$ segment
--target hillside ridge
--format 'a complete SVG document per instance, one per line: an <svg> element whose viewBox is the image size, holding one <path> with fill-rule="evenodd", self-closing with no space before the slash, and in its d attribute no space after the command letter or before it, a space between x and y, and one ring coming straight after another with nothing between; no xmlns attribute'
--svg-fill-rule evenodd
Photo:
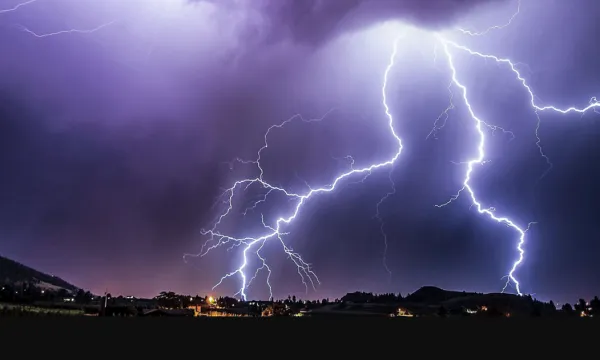
<svg viewBox="0 0 600 360"><path fill-rule="evenodd" d="M39 287L57 290L62 288L71 292L77 292L80 288L62 279L62 278L47 274L8 258L0 255L0 284L32 283Z"/></svg>

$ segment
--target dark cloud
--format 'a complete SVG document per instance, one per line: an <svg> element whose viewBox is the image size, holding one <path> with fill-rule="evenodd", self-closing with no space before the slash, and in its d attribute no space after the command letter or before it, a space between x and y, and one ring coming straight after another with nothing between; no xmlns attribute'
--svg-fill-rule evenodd
<svg viewBox="0 0 600 360"><path fill-rule="evenodd" d="M406 20L420 27L439 28L447 26L460 17L465 15L478 6L486 4L503 2L507 0L278 0L261 0L252 1L252 5L266 21L260 25L266 28L266 41L276 41L284 39L291 39L297 42L312 45L322 43L341 33L367 27L385 21L396 19ZM234 6L235 2L218 2L224 6ZM206 0L188 0L193 3L201 2Z"/></svg>
<svg viewBox="0 0 600 360"><path fill-rule="evenodd" d="M0 50L9 55L0 58L0 253L95 291L152 296L162 289L204 294L239 261L239 252L224 250L184 264L182 254L198 251L204 240L198 230L210 226L223 208L216 197L237 178L257 175L255 167L226 164L234 158L253 159L264 140L264 130L298 112L307 117L318 117L334 106L339 109L320 125L295 123L273 132L263 158L266 179L274 183L305 190L304 180L314 186L326 184L349 164L335 160L350 154L361 164L390 155L394 149L381 103L381 77L388 62L395 34L376 24L392 18L434 29L459 25L481 29L509 18L516 6L504 0L296 0L213 0L208 4L181 5L185 0L124 1L120 0L62 0L38 3L0 17ZM398 190L382 209L389 237L388 263L394 274L391 283L382 265L383 241L378 223L373 220L375 205L390 188L386 171L375 172L363 185L350 178L340 191L310 200L286 240L313 265L322 283L317 297L337 297L347 291L411 291L427 282L447 287L495 291L515 254L514 234L475 214L464 198L449 208L434 208L458 190L465 168L451 163L469 158L475 149L465 106L459 100L438 140L424 141L436 117L448 106L448 68L438 51L417 35L401 45L397 66L390 75L389 102L406 149L393 174ZM483 202L522 222L539 221L528 237L526 262L520 275L525 290L571 300L599 287L596 212L599 172L591 170L598 151L596 114L570 118L543 114L540 138L555 167L546 178L538 180L546 167L535 145L535 118L518 83L506 69L456 53L461 78L470 87L473 106L489 122L514 131L517 138L509 143L500 133L490 137L490 164L477 170L475 180ZM523 2L521 15L507 28L481 38L456 37L479 50L513 58L531 66L528 78L542 100L575 106L597 94L599 63L589 37L597 23L588 0L534 0ZM264 251L273 269L272 283L277 296L307 296L294 268L276 245ZM236 198L236 209L225 229L243 236L260 233L260 211L244 217L241 212L255 197L251 192ZM43 34L70 28L90 29L115 18L117 22L97 32L37 38L18 30L17 23ZM237 291L238 279L230 279L216 294L231 294ZM274 198L262 208L266 215L280 209L282 199ZM346 38L338 35L372 26L375 31L359 31ZM267 295L263 286L251 290L259 298Z"/></svg>

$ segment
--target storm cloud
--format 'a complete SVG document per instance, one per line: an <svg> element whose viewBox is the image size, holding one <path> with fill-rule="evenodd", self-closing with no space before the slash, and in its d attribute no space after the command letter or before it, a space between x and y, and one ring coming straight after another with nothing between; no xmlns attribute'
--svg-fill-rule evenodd
<svg viewBox="0 0 600 360"><path fill-rule="evenodd" d="M597 92L597 57L584 34L592 34L596 21L584 0L524 0L522 13L509 28L475 40L452 31L455 26L484 28L514 14L515 1L389 0L210 0L44 0L0 15L0 204L1 253L96 291L151 296L162 290L208 293L223 272L231 271L239 257L233 251L202 258L192 264L182 262L183 253L196 252L203 242L199 229L210 226L222 204L216 198L235 179L256 173L256 168L230 163L233 158L253 159L264 140L265 129L298 113L310 119L337 108L326 121L318 124L295 124L273 131L269 149L262 154L268 181L301 189L327 183L350 164L339 159L351 154L359 165L392 154L395 144L389 135L381 102L382 74L389 61L393 41L406 21L418 28L447 30L463 43L530 64L532 85L543 100L576 104ZM462 203L442 211L433 206L458 190L465 169L452 163L466 159L474 150L467 114L458 105L437 141L425 139L436 117L449 105L447 65L419 29L416 36L401 40L397 67L390 76L389 102L406 147L393 175L398 191L382 212L389 225L389 263L394 272L393 291L410 291L426 283L494 291L514 252L513 235L476 216ZM546 167L535 145L535 119L520 88L503 68L457 55L456 62L473 92L474 108L492 123L514 130L516 137L508 146L502 134L490 138L490 163L476 175L485 202L524 221L539 221L545 239L533 228L523 283L542 282L538 293L550 293L560 274L538 253L538 275L525 273L543 243L545 253L574 255L575 243L586 236L570 236L569 247L553 234L570 234L565 221L553 219L547 210L564 207L540 189L535 202L523 179L536 180ZM388 278L381 264L382 241L378 224L373 221L375 203L390 189L386 171L374 174L363 184L350 184L341 191L310 201L289 236L291 246L313 264L324 285L317 297L336 297L348 290L391 291ZM597 143L593 137L571 143L563 141L566 123L575 137L593 117L587 114L583 121L546 118L539 131L556 169L569 169L585 150L574 148ZM265 250L276 272L271 279L279 295L306 296L295 271L276 248ZM565 186L566 171L557 170L539 185L547 190ZM21 29L43 34L69 29L91 29L110 23L94 33L69 33L39 38ZM564 192L572 216L587 224L574 195ZM231 228L247 234L262 230L233 221ZM234 294L236 281L231 281L219 293ZM568 37L556 21L570 22ZM588 62L579 61L565 48L574 49ZM575 294L583 285L564 285ZM592 174L580 181L598 181ZM589 255L596 251L581 242ZM598 262L590 256L579 263ZM534 205L543 209L532 215ZM581 271L573 277L587 278Z"/></svg>
<svg viewBox="0 0 600 360"><path fill-rule="evenodd" d="M187 0L192 3L196 3L208 1L224 8L231 7L242 7L254 10L261 21L248 24L246 30L253 35L260 34L266 42L288 40L309 45L319 45L345 32L359 30L383 22L392 20L409 22L419 27L430 29L441 29L449 26L459 19L467 16L478 7L484 5L503 3L507 0L280 0L235 1Z"/></svg>

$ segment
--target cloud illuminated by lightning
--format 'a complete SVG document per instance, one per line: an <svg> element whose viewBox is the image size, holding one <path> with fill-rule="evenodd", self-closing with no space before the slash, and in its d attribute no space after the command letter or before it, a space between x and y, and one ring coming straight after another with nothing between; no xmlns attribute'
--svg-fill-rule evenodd
<svg viewBox="0 0 600 360"><path fill-rule="evenodd" d="M264 258L260 255L260 251L267 241L279 241L284 251L296 265L298 273L307 290L309 281L314 288L315 283L320 281L309 265L304 261L301 256L288 247L282 238L288 233L283 232L284 227L294 221L307 201L316 195L332 192L337 189L338 185L345 180L356 175L367 175L378 169L392 166L400 156L403 148L401 139L397 134L394 128L393 117L387 102L387 94L388 76L394 65L398 47L398 37L394 43L391 57L383 76L382 95L382 101L388 121L390 133L397 143L397 151L387 160L364 167L355 168L353 160L351 169L335 178L331 184L318 188L311 188L306 193L298 194L270 184L264 180L264 170L260 162L262 151L268 148L267 136L272 129L281 128L295 118L288 119L284 123L270 127L265 135L265 144L258 152L256 160L244 162L255 164L259 172L258 177L238 180L225 192L227 199L227 209L221 214L213 227L201 232L209 237L207 244L213 243L201 252L199 256L203 256L212 250L227 244L234 244L231 246L243 246L241 265L238 268L222 277L213 289L220 285L228 278L237 275L241 278L241 286L238 293L242 298L246 300L248 287L260 270L266 269L270 276L271 271ZM269 191L280 192L297 203L290 214L277 218L272 225L267 224L262 216L262 225L267 231L263 235L252 237L235 237L220 232L218 227L223 219L228 216L233 208L233 202L235 193L238 188L248 189L252 185L257 185ZM262 265L248 281L247 268L251 252L258 257ZM271 286L267 281L272 299L273 295Z"/></svg>
<svg viewBox="0 0 600 360"><path fill-rule="evenodd" d="M364 181L373 171L384 167L389 168L388 176L392 189L386 193L376 205L375 217L379 222L384 242L383 266L391 276L386 258L388 239L380 209L383 203L397 191L392 176L395 162L400 157L403 148L402 141L395 131L394 122L387 100L388 76L394 65L397 54L399 37L393 42L393 50L383 76L383 82L381 90L382 102L388 122L390 134L397 142L397 150L388 160L363 167L355 167L354 159L350 157L350 169L337 177L329 184L316 189L307 184L307 191L299 193L271 184L265 180L265 170L261 164L262 154L269 148L268 139L271 131L281 129L291 122L298 119L306 123L322 121L328 114L319 119L305 120L299 114L279 124L271 126L264 135L264 145L258 150L256 159L251 161L237 160L242 163L255 165L258 172L256 177L239 180L223 192L226 208L209 230L203 230L202 234L208 237L199 255L204 256L213 250L228 245L228 249L243 248L241 261L238 267L221 278L213 289L220 285L227 279L234 276L239 276L241 284L237 294L246 300L248 288L263 270L267 273L266 283L273 299L273 290L270 283L271 269L261 252L268 241L279 243L283 251L295 265L298 273L307 290L309 285L314 288L319 279L309 264L283 240L288 233L285 228L295 220L308 200L318 194L333 192L341 182L345 182L355 176L361 178L360 182ZM572 113L583 114L590 110L600 113L600 103L596 97L591 98L586 107L571 107L563 109L552 105L542 105L518 67L519 63L493 55L481 53L436 34L436 58L438 46L442 48L449 69L451 80L447 88L449 95L449 104L436 120L433 128L427 137L434 137L444 126L451 110L455 108L455 98L452 88L457 88L472 120L479 139L476 156L465 162L466 170L461 189L448 202L435 206L442 207L454 201L464 192L468 193L472 205L481 214L514 230L518 236L517 248L518 255L506 276L507 280L503 292L510 284L514 285L517 293L521 294L521 285L515 275L518 267L524 262L526 234L533 222L525 226L519 225L509 217L496 215L496 208L484 206L477 196L471 182L477 165L486 164L486 130L500 131L514 139L514 134L504 128L489 124L478 117L469 99L469 90L461 81L454 60L453 51L460 51L485 60L492 60L510 70L529 95L531 107L537 119L537 125L535 131L536 143L542 156L548 164L548 168L542 177L552 168L552 164L543 151L538 133L541 112L551 111L563 114ZM264 233L253 236L238 237L227 234L220 229L223 221L232 214L234 203L240 195L251 187L257 187L264 191L262 197L244 210L243 215L256 211L273 194L282 194L295 204L291 211L269 221L260 213ZM85 34L94 33L116 22L112 21L90 29L70 29L47 33L37 33L24 26L20 26L21 30L37 38L45 38L63 34L81 33ZM519 0L516 11L505 24L492 26L481 32L458 29L460 33L470 36L483 36L494 30L499 30L510 26L521 10L521 4ZM0 14L13 12L38 0L29 0L6 9L0 9ZM253 273L248 269L250 256L255 256L260 265Z"/></svg>
<svg viewBox="0 0 600 360"><path fill-rule="evenodd" d="M385 194L377 204L375 218L380 222L380 230L384 240L384 254L383 261L385 269L391 274L386 261L387 242L388 240L380 210L382 203L397 191L391 175L394 162L401 154L402 142L394 131L393 122L386 99L386 91L389 73L394 64L397 51L398 38L395 40L392 56L384 74L384 80L382 90L382 100L389 122L391 133L397 140L399 145L398 151L390 161L355 170L353 158L351 171L345 173L336 178L332 184L324 188L312 189L306 194L294 194L266 183L263 178L264 171L260 163L260 153L268 147L267 138L270 128L265 136L265 145L259 150L257 160L251 162L257 165L260 174L257 178L238 181L228 191L228 209L219 219L212 229L203 233L210 236L209 241L218 241L201 254L202 255L229 242L235 246L244 245L242 265L223 277L216 286L220 285L225 279L238 274L243 281L238 293L246 299L246 290L261 270L266 269L270 277L271 271L260 252L266 241L274 238L280 241L284 249L296 264L303 282L306 286L305 275L312 281L310 275L314 275L307 264L287 247L282 239L282 226L291 223L296 217L305 201L317 193L333 191L339 182L349 176L361 173L367 176L377 168L390 165L389 178L392 186L391 191ZM503 292L512 284L519 295L521 295L521 285L516 276L517 269L524 262L526 235L534 221L523 227L506 216L496 215L496 209L492 207L485 207L479 200L471 183L475 167L486 163L486 130L491 130L492 134L498 130L514 139L512 132L501 127L489 124L477 116L469 100L467 88L459 79L451 49L465 51L470 55L494 61L505 65L515 74L516 78L528 92L532 108L538 120L535 133L540 154L545 159L549 166L544 175L551 169L552 164L543 151L538 133L540 122L539 112L553 111L565 114L571 112L584 113L591 109L598 111L600 104L595 97L591 99L588 106L583 108L572 107L563 109L550 105L539 105L533 91L518 69L520 63L471 50L465 46L446 39L439 34L435 34L438 43L442 48L450 71L451 79L447 89L449 94L449 104L436 120L433 128L428 137L433 136L443 128L451 110L455 108L452 86L458 88L462 94L462 98L479 136L477 147L477 156L463 163L467 167L462 189L447 202L436 206L443 207L456 200L464 190L469 194L472 206L480 213L499 223L506 225L517 233L518 239L516 248L518 255L507 274ZM223 218L231 212L234 192L238 186L245 185L246 190L250 185L257 183L268 190L262 199L258 200L250 209L254 210L259 203L266 201L266 197L274 191L281 192L298 202L291 216L278 218L274 226L267 225L262 217L263 226L271 231L259 237L237 238L220 233L217 228ZM251 279L247 281L246 269L249 252L256 245L255 253L262 265L256 271ZM482 32L472 32L461 30L464 35L481 36L493 30L501 29L510 25L520 10L520 1L517 10L505 25L493 26ZM267 278L267 283L272 294L272 290ZM282 127L285 123L276 127Z"/></svg>

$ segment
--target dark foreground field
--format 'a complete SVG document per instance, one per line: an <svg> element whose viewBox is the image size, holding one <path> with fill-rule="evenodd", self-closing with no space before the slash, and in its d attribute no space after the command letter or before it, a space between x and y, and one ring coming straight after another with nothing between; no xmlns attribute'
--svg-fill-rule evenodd
<svg viewBox="0 0 600 360"><path fill-rule="evenodd" d="M46 349L66 346L85 350L96 358L102 352L113 355L122 354L131 346L131 354L137 358L164 356L238 356L245 358L260 354L260 358L270 357L317 356L353 357L375 359L381 356L398 358L415 354L422 357L429 353L447 357L453 352L461 353L461 358L470 355L480 358L488 354L540 358L555 356L574 358L589 358L589 354L596 346L600 322L589 319L476 319L472 318L442 319L411 319L348 317L323 318L109 318L87 317L9 317L0 319L0 336L3 344L36 344L31 349Z"/></svg>

